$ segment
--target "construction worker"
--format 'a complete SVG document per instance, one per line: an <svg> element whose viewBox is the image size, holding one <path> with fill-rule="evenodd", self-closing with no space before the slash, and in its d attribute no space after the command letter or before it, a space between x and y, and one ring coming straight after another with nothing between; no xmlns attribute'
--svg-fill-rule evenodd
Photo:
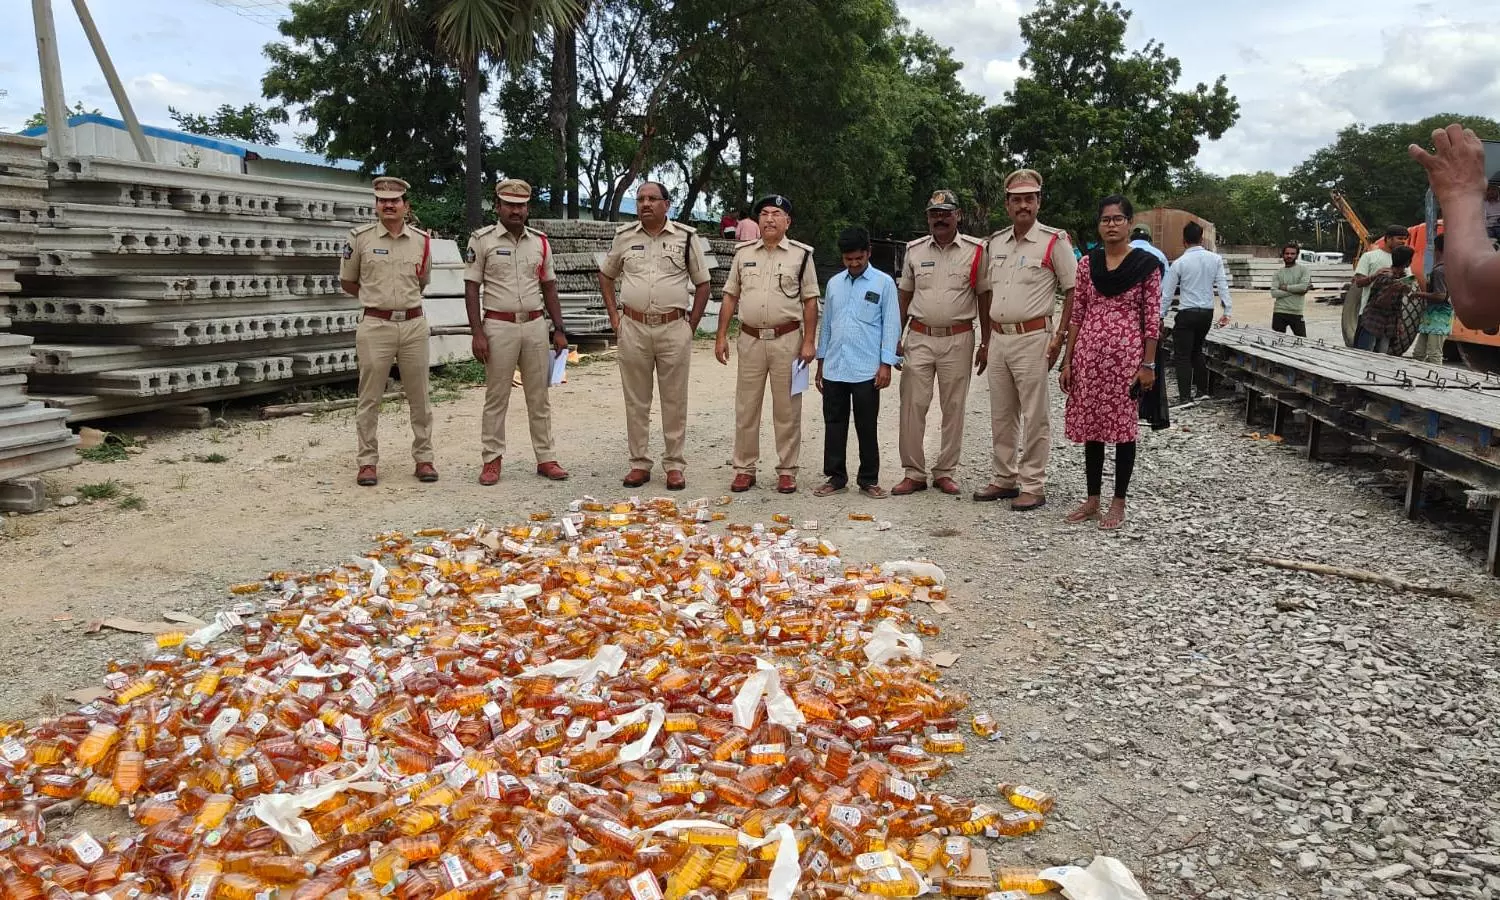
<svg viewBox="0 0 1500 900"><path fill-rule="evenodd" d="M410 415L416 478L423 482L437 482L431 438L432 416L429 398L429 324L422 311L422 291L431 278L431 236L406 222L411 207L406 195L410 185L400 178L385 176L372 181L378 222L352 228L343 249L339 278L344 291L360 299L364 311L355 336L359 378L359 396L356 414L358 485L377 485L379 409L392 364L397 364Z"/></svg>
<svg viewBox="0 0 1500 900"><path fill-rule="evenodd" d="M555 481L566 480L569 474L558 464L552 446L549 388L553 357L568 351L550 246L544 234L527 226L531 188L527 182L509 178L496 185L498 224L477 230L470 239L466 254L465 293L474 357L486 364L486 396L481 421L482 463L480 485L493 485L499 481L505 447L505 422L517 367L521 371L537 474ZM549 341L548 319L553 327Z"/></svg>
<svg viewBox="0 0 1500 900"><path fill-rule="evenodd" d="M892 495L901 496L927 490L929 473L924 450L927 416L936 383L941 413L940 449L931 471L933 487L952 496L961 492L954 476L961 457L965 406L970 385L975 351L974 319L977 314L977 279L982 256L982 241L958 232L962 217L954 192L940 189L931 194L926 213L930 234L908 244L897 287L905 333L897 354L901 356L899 450L905 477L890 490Z"/></svg>
<svg viewBox="0 0 1500 900"><path fill-rule="evenodd" d="M684 451L692 338L709 302L710 278L705 254L693 228L668 219L670 195L660 182L647 181L636 190L638 221L618 227L611 248L600 268L599 283L611 324L619 340L619 369L625 405L627 439L631 467L622 482L626 488L637 488L650 481L653 462L649 455L649 427L654 375L660 386L666 489L680 490L686 487ZM616 279L620 288L617 302Z"/></svg>
<svg viewBox="0 0 1500 900"><path fill-rule="evenodd" d="M1033 511L1045 505L1045 478L1050 449L1050 426L1047 374L1060 351L1064 328L1048 341L1058 291L1064 295L1060 321L1067 322L1071 311L1077 263L1065 231L1038 223L1043 181L1038 171L1020 168L1004 180L1004 205L1013 225L991 235L985 242L985 258L978 274L980 341L976 354L977 371L989 370L992 440L993 480L972 495L977 502L1011 499L1014 511Z"/></svg>
<svg viewBox="0 0 1500 900"><path fill-rule="evenodd" d="M737 345L739 355L735 403L734 476L730 491L743 492L754 486L760 451L760 419L767 380L771 388L774 432L778 457L778 492L794 494L800 454L802 394L791 394L794 363L802 368L801 377L811 380L809 366L815 355L820 291L810 246L787 238L793 206L785 196L774 195L761 198L753 208L762 236L737 248L724 289L715 347L715 357L726 366L729 360L728 327L737 311L741 324Z"/></svg>

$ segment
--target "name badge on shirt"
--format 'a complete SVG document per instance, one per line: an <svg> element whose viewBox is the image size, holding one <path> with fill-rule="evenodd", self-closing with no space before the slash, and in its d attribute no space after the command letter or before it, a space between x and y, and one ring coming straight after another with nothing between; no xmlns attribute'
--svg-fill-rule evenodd
<svg viewBox="0 0 1500 900"><path fill-rule="evenodd" d="M925 268L931 267L935 267L936 263L930 260L920 263L920 267Z"/></svg>
<svg viewBox="0 0 1500 900"><path fill-rule="evenodd" d="M496 250L496 255L504 256L508 256L512 255L512 251L509 249L500 248Z"/></svg>
<svg viewBox="0 0 1500 900"><path fill-rule="evenodd" d="M879 303L881 298L879 293L875 291L867 291L864 295L864 301L871 303Z"/></svg>
<svg viewBox="0 0 1500 900"><path fill-rule="evenodd" d="M634 245L630 247L630 251L643 251L646 249L645 245Z"/></svg>
<svg viewBox="0 0 1500 900"><path fill-rule="evenodd" d="M753 261L749 261L742 264L742 268L749 268L754 267L758 264Z"/></svg>
<svg viewBox="0 0 1500 900"><path fill-rule="evenodd" d="M373 253L376 255L388 255L389 251L385 249L373 249Z"/></svg>

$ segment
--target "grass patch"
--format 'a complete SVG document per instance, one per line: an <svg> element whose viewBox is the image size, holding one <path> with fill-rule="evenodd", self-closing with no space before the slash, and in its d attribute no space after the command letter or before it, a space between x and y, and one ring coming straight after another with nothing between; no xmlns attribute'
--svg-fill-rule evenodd
<svg viewBox="0 0 1500 900"><path fill-rule="evenodd" d="M124 486L113 478L103 482L82 485L76 490L76 494L82 499L89 500L104 500L116 498L121 495Z"/></svg>
<svg viewBox="0 0 1500 900"><path fill-rule="evenodd" d="M228 461L229 457L222 453L214 452L193 457L195 462L214 464L224 463Z"/></svg>
<svg viewBox="0 0 1500 900"><path fill-rule="evenodd" d="M110 433L106 435L103 442L93 447L79 451L79 456L86 461L104 463L123 461L130 456L128 448L139 445L136 440L127 436Z"/></svg>
<svg viewBox="0 0 1500 900"><path fill-rule="evenodd" d="M147 504L145 498L138 495L130 495L120 500L117 505L121 510L141 510L145 508Z"/></svg>

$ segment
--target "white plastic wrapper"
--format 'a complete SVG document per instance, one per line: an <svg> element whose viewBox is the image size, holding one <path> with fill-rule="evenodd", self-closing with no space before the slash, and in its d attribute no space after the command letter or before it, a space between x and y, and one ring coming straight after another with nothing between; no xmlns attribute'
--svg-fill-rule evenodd
<svg viewBox="0 0 1500 900"><path fill-rule="evenodd" d="M254 799L250 811L265 824L275 830L285 841L293 853L302 854L309 852L323 842L306 821L300 817L302 812L321 804L340 792L350 789L377 792L386 790L383 784L366 780L376 773L378 765L377 752L372 748L360 769L352 775L296 794L265 794Z"/></svg>
<svg viewBox="0 0 1500 900"><path fill-rule="evenodd" d="M801 874L795 833L788 823L778 823L771 834L780 840L775 860L768 878L768 900L791 900L799 882Z"/></svg>
<svg viewBox="0 0 1500 900"><path fill-rule="evenodd" d="M1117 859L1098 855L1086 869L1074 866L1053 867L1040 871L1040 877L1059 884L1065 897L1075 900L1150 900L1128 868Z"/></svg>
<svg viewBox="0 0 1500 900"><path fill-rule="evenodd" d="M888 619L882 619L877 625L862 651L871 665L878 665L900 657L920 658L923 654L923 644L918 636L902 632Z"/></svg>
<svg viewBox="0 0 1500 900"><path fill-rule="evenodd" d="M350 671L347 666L337 665L332 666L325 670L312 665L306 662L300 662L288 673L288 677L301 680L335 678L346 674Z"/></svg>
<svg viewBox="0 0 1500 900"><path fill-rule="evenodd" d="M226 633L228 629L221 623L216 621L206 625L187 636L184 643L206 645Z"/></svg>
<svg viewBox="0 0 1500 900"><path fill-rule="evenodd" d="M582 681L588 681L601 674L611 677L617 675L626 659L627 655L623 648L613 645L605 645L592 658L559 660L537 667L529 668L521 673L521 677L551 676Z"/></svg>
<svg viewBox="0 0 1500 900"><path fill-rule="evenodd" d="M599 743L617 733L625 727L644 721L648 722L647 730L640 738L621 748L617 759L628 762L640 759L649 751L665 719L665 707L660 703L650 703L607 723L599 723L585 738L585 748L591 750L597 747Z"/></svg>
<svg viewBox="0 0 1500 900"><path fill-rule="evenodd" d="M903 560L885 562L879 565L880 572L895 575L904 575L931 578L939 587L945 584L945 574L941 568L932 562L924 560Z"/></svg>
<svg viewBox="0 0 1500 900"><path fill-rule="evenodd" d="M354 565L371 573L370 594L375 595L382 595L388 575L388 571L379 561L361 556L353 558Z"/></svg>
<svg viewBox="0 0 1500 900"><path fill-rule="evenodd" d="M805 718L792 699L782 691L778 672L774 665L757 656L757 672L745 680L732 703L734 724L743 729L750 729L754 724L756 711L763 696L765 700L768 719L774 723L788 727L797 727L805 724Z"/></svg>

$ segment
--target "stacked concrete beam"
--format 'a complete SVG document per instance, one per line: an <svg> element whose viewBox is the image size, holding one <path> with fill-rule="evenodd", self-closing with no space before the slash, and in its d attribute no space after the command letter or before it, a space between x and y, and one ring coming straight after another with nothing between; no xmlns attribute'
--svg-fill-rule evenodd
<svg viewBox="0 0 1500 900"><path fill-rule="evenodd" d="M31 337L0 332L0 510L35 512L46 506L45 487L37 476L43 472L78 463L76 448L79 439L66 427L66 411L50 409L28 396L27 372L31 366Z"/></svg>
<svg viewBox="0 0 1500 900"><path fill-rule="evenodd" d="M1273 275L1284 266L1280 258L1262 257L1252 257L1244 255L1226 255L1225 260L1231 288L1243 290L1267 290L1271 288ZM1309 271L1315 289L1337 289L1347 284L1353 278L1353 268L1350 264L1332 263L1302 263Z"/></svg>
<svg viewBox="0 0 1500 900"><path fill-rule="evenodd" d="M608 335L612 333L597 281L599 264L609 249L620 223L579 220L535 220L531 225L548 234L566 327L571 335ZM715 304L721 299L727 268L717 262L732 255L734 243L714 240L703 242L710 267L711 298Z"/></svg>
<svg viewBox="0 0 1500 900"><path fill-rule="evenodd" d="M0 133L0 293L11 293L21 290L17 275L32 271L37 263L35 236L39 219L46 206L44 195L46 184L41 140Z"/></svg>
<svg viewBox="0 0 1500 900"><path fill-rule="evenodd" d="M372 195L367 188L247 176L104 158L75 157L47 161L32 174L46 176L44 200L34 221L32 270L20 277L21 293L9 299L16 329L37 337L33 393L67 412L72 421L284 389L293 383L321 383L354 370L354 333L359 319L358 301L342 292L336 272L348 228L373 219Z"/></svg>

